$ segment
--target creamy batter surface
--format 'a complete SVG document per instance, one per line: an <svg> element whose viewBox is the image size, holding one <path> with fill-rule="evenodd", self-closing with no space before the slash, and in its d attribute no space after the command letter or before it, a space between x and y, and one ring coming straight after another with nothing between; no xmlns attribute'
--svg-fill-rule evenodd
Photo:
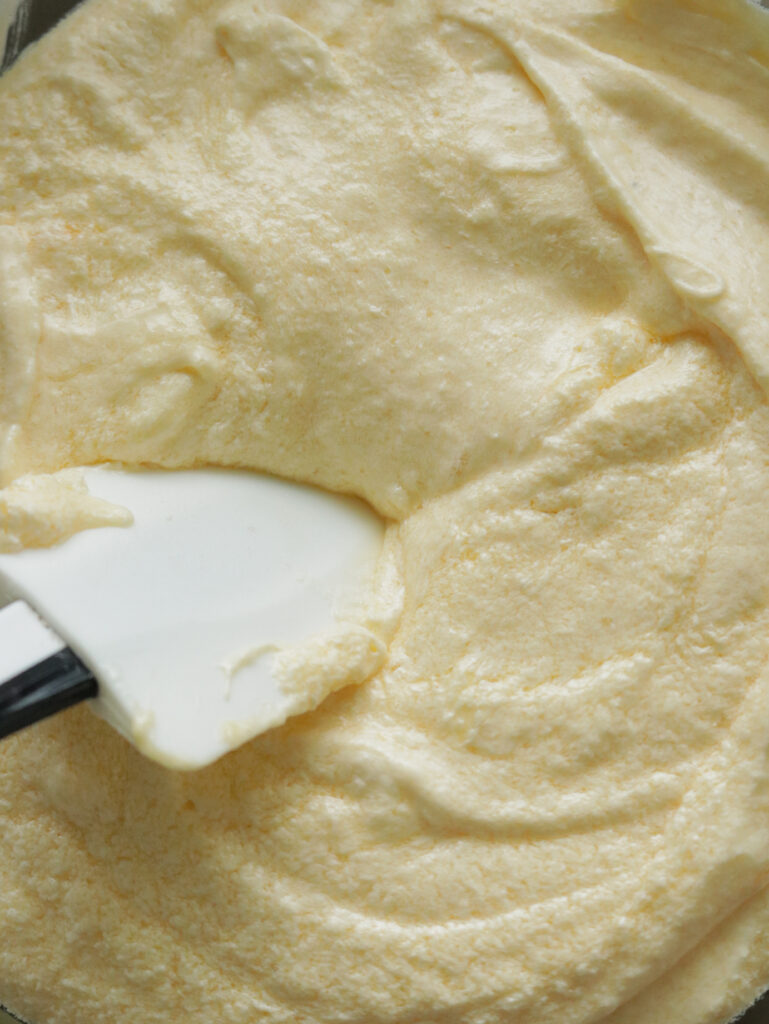
<svg viewBox="0 0 769 1024"><path fill-rule="evenodd" d="M0 536L5 549L48 542L116 515L80 490L71 470L88 463L248 466L361 496L390 521L405 603L383 668L199 774L178 775L148 761L84 709L4 741L0 755L0 997L37 1024L176 1024L183 1021L286 1024L722 1024L769 984L769 18L741 0L90 0L3 77L0 95Z"/></svg>

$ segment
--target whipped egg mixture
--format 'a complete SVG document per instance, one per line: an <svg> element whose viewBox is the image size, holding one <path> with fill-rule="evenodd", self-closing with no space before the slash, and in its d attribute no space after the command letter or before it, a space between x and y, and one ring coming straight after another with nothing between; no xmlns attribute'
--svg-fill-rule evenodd
<svg viewBox="0 0 769 1024"><path fill-rule="evenodd" d="M769 15L740 0L89 0L1 79L0 100L0 543L7 549L50 543L121 514L86 494L71 471L89 464L247 467L361 496L388 521L404 608L383 660L364 679L200 773L180 776L146 760L87 710L77 710L4 742L0 754L0 997L37 1024L172 1024L189 1020L252 1024L722 1024L769 984Z"/></svg>

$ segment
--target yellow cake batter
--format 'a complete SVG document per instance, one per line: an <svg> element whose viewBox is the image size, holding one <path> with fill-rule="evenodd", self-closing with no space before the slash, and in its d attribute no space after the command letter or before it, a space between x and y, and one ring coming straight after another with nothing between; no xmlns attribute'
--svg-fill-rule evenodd
<svg viewBox="0 0 769 1024"><path fill-rule="evenodd" d="M388 520L399 555L405 608L382 670L197 775L177 775L146 760L85 709L6 740L0 751L0 996L36 1024L595 1024L723 1024L769 984L769 16L741 0L89 0L0 82L0 535L5 548L46 542L116 513L92 503L63 470L107 460L175 467L209 464L252 467L362 496Z"/></svg>

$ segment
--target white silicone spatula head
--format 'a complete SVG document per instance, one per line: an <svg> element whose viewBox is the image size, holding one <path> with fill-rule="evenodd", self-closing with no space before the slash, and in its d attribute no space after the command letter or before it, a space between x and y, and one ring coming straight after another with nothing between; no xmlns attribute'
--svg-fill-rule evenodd
<svg viewBox="0 0 769 1024"><path fill-rule="evenodd" d="M234 471L129 472L105 467L84 471L91 493L131 510L135 525L87 530L54 547L0 555L0 582L9 596L24 598L87 664L100 684L95 709L144 751L175 768L201 767L303 707L295 691L284 692L272 669L271 650L298 645L334 629L339 611L351 593L365 587L373 575L383 536L383 523L360 502L270 477Z"/></svg>

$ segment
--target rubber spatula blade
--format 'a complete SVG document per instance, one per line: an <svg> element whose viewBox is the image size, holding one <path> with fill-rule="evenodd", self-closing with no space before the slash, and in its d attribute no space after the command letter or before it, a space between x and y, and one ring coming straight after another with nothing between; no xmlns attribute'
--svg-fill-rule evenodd
<svg viewBox="0 0 769 1024"><path fill-rule="evenodd" d="M284 693L272 673L270 657L240 657L248 652L295 646L333 629L340 602L370 582L382 543L383 523L359 501L263 475L226 470L128 471L104 467L83 471L91 493L129 509L135 517L133 526L90 529L54 547L0 555L0 585L8 598L25 600L50 629L41 647L49 657L57 636L94 675L99 687L94 709L150 756L176 768L200 768L292 713L293 697ZM18 666L25 657L14 657L12 636L0 658L0 684L4 662Z"/></svg>

